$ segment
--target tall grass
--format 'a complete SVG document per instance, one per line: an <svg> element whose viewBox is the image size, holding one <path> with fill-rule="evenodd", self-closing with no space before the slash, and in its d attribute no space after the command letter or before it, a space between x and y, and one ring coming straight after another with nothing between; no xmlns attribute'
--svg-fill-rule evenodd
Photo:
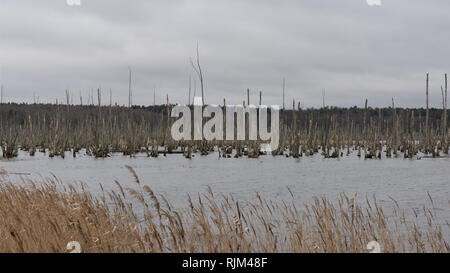
<svg viewBox="0 0 450 273"><path fill-rule="evenodd" d="M79 241L82 252L247 252L350 252L355 253L368 252L366 247L369 241L378 241L383 252L449 252L448 238L444 237L443 229L449 229L448 222L443 225L431 209L423 207L420 212L427 223L418 223L418 216L405 211L393 200L393 208L381 207L375 198L359 203L354 198L343 194L334 202L324 198L315 198L313 203L299 207L293 194L291 200L277 201L266 200L258 195L255 203L236 199L231 195L216 194L210 189L194 198L188 197L186 207L180 209L174 208L166 198L153 192L151 188L141 183L134 171L130 169L135 176L137 187L125 189L117 182L117 191L104 191L95 197L82 183L78 186L65 186L55 178L49 179L44 183L25 181L21 185L10 183L6 177L0 178L0 252L67 252L66 246L69 241ZM384 212L393 209L389 216Z"/></svg>

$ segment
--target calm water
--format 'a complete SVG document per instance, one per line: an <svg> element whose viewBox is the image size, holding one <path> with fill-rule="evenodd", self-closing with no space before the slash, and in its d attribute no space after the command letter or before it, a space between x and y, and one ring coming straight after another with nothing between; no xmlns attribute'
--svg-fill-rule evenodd
<svg viewBox="0 0 450 273"><path fill-rule="evenodd" d="M227 194L231 193L242 200L253 200L257 191L265 198L277 201L292 199L286 187L290 188L299 204L311 203L313 196L325 196L334 201L342 191L350 195L357 194L362 201L367 196L375 195L380 204L392 207L390 196L397 200L401 207L407 209L418 209L424 205L432 208L427 192L433 197L434 205L439 217L445 220L450 221L450 158L411 160L402 158L375 160L366 160L358 158L355 154L339 159L325 159L319 155L297 159L281 157L263 156L258 159L238 158L224 159L215 154L204 156L197 155L189 161L179 154L149 158L144 155L131 158L118 154L106 159L97 159L84 155L74 158L68 152L66 159L56 158L51 159L41 153L37 153L35 158L21 152L18 159L10 161L0 161L0 168L7 172L10 179L20 182L20 177L43 179L54 174L65 183L74 183L80 181L87 183L92 191L98 191L100 182L105 189L118 189L112 181L117 180L124 186L136 187L133 178L124 165L131 165L140 177L141 183L150 186L155 193L165 195L176 206L185 206L187 193L193 195L206 191L207 186L211 186L214 192ZM448 228L444 228L447 238L449 238Z"/></svg>

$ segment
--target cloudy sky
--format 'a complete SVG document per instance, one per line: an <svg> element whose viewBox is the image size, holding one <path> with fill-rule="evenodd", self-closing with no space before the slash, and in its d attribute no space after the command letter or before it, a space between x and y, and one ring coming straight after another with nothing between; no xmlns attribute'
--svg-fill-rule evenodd
<svg viewBox="0 0 450 273"><path fill-rule="evenodd" d="M109 89L113 94L113 102L128 104L128 66L133 72L133 103L138 104L153 104L153 90L156 89L156 103L162 103L168 93L172 102L187 103L190 74L199 95L199 83L190 64L190 58L195 56L198 42L205 81L205 99L207 103L221 103L225 96L230 103L240 103L246 96L246 89L251 88L253 102L257 102L257 92L263 90L263 102L267 104L282 104L282 78L286 77L286 105L292 105L292 99L300 100L306 107L319 107L322 103L322 90L326 89L326 104L341 106L363 105L367 97L371 106L388 106L393 96L401 107L424 106L425 74L430 73L431 104L437 107L441 105L440 87L443 82L443 74L450 71L449 36L450 18L450 0L382 0L382 7L367 6L366 0L298 0L294 1L230 0L82 0L82 6L68 6L65 0L0 0L0 81L4 89L4 100L33 102L33 93L43 101L64 100L66 88L70 90L75 104L79 102L80 92L85 103L91 89L101 88L104 100L109 103Z"/></svg>

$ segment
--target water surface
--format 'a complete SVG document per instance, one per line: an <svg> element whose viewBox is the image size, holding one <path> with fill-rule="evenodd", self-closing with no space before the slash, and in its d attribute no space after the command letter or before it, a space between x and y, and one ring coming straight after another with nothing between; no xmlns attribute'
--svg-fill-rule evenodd
<svg viewBox="0 0 450 273"><path fill-rule="evenodd" d="M298 159L268 156L262 156L258 159L240 158L220 159L217 153L206 156L197 155L189 160L178 154L150 158L143 154L132 158L117 154L105 159L98 159L82 154L75 159L68 152L65 159L51 158L39 152L33 158L22 152L16 160L0 161L0 166L11 180L20 181L20 177L41 179L53 174L65 183L75 183L81 181L87 183L92 191L98 192L100 182L104 188L117 190L114 180L118 181L125 187L136 187L133 177L124 165L129 165L134 168L142 183L151 187L155 193L164 195L176 206L186 206L187 194L195 195L200 192L205 192L209 185L216 193L232 194L241 200L254 200L256 191L265 198L275 201L292 201L288 188L293 192L296 202L300 204L311 203L313 196L324 196L335 201L339 195L344 192L349 195L356 195L362 200L375 195L380 205L394 206L389 197L394 198L403 209L419 209L424 205L434 208L443 221L450 220L450 158L445 158L413 160L400 158L365 160L356 156L356 153L337 159L325 159L319 154ZM434 205L430 202L427 192L433 197ZM449 238L448 228L444 228L447 238Z"/></svg>

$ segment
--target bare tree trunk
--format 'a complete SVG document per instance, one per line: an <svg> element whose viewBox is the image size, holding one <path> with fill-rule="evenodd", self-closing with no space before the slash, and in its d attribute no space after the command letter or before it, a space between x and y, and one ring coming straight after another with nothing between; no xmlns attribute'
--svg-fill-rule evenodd
<svg viewBox="0 0 450 273"><path fill-rule="evenodd" d="M98 95L98 106L100 109L101 105L101 92L99 87L97 91Z"/></svg>
<svg viewBox="0 0 450 273"><path fill-rule="evenodd" d="M442 148L446 154L448 153L447 134L447 74L445 74L445 82L444 89L441 85L442 99L443 110L442 117L442 142L441 144Z"/></svg>
<svg viewBox="0 0 450 273"><path fill-rule="evenodd" d="M250 97L249 92L250 92L248 87L247 89L247 105L250 105Z"/></svg>
<svg viewBox="0 0 450 273"><path fill-rule="evenodd" d="M393 120L393 126L392 135L393 133L392 140L392 146L393 152L396 156L397 152L397 119L396 110L394 102L394 98L392 98L392 102Z"/></svg>
<svg viewBox="0 0 450 273"><path fill-rule="evenodd" d="M66 105L69 105L70 103L70 95L69 90L64 91L66 92Z"/></svg>
<svg viewBox="0 0 450 273"><path fill-rule="evenodd" d="M429 135L430 137L429 130L429 75L427 72L426 77L426 118L425 125L426 135L425 152L428 153L429 151Z"/></svg>
<svg viewBox="0 0 450 273"><path fill-rule="evenodd" d="M446 151L444 152L448 153L448 143L447 132L448 134L447 127L447 110L448 96L447 98L448 90L448 81L447 72L445 75L445 100L444 117L444 132L445 144Z"/></svg>
<svg viewBox="0 0 450 273"><path fill-rule="evenodd" d="M191 59L191 64L194 70L197 74L199 78L200 82L202 97L202 105L206 104L205 103L204 96L204 91L203 76L201 67L200 62L199 56L199 52L198 43L197 46L197 52L196 64L195 66Z"/></svg>
<svg viewBox="0 0 450 273"><path fill-rule="evenodd" d="M201 67L200 62L199 55L198 44L197 47L197 64L199 72L200 84L201 84L202 100L202 105L204 105L205 104L204 89L203 76Z"/></svg>
<svg viewBox="0 0 450 273"><path fill-rule="evenodd" d="M283 111L285 108L285 78L283 78Z"/></svg>
<svg viewBox="0 0 450 273"><path fill-rule="evenodd" d="M324 88L322 92L323 102L323 108L325 108L325 90Z"/></svg>
<svg viewBox="0 0 450 273"><path fill-rule="evenodd" d="M131 108L132 104L132 93L131 89L132 73L130 67L129 69L129 108Z"/></svg>
<svg viewBox="0 0 450 273"><path fill-rule="evenodd" d="M189 90L188 105L192 104L190 103L191 93L191 74L189 77Z"/></svg>

